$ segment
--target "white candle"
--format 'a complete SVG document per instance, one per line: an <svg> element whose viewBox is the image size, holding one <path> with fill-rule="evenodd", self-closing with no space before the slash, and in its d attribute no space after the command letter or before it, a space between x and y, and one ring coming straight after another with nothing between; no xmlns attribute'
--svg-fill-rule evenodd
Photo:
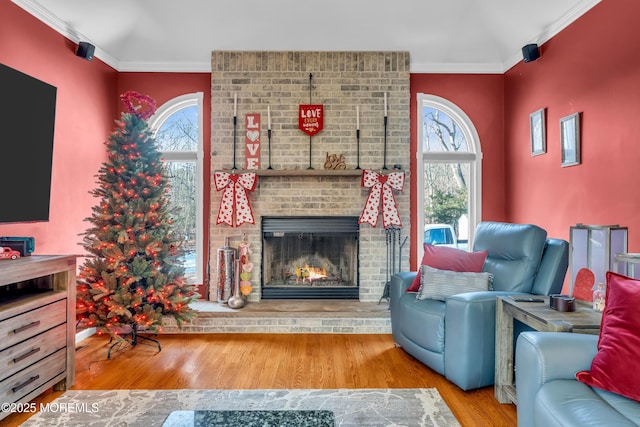
<svg viewBox="0 0 640 427"><path fill-rule="evenodd" d="M387 94L385 91L384 96L384 116L387 117Z"/></svg>
<svg viewBox="0 0 640 427"><path fill-rule="evenodd" d="M234 117L238 116L237 115L237 93L234 93Z"/></svg>
<svg viewBox="0 0 640 427"><path fill-rule="evenodd" d="M356 118L357 130L361 129L360 128L359 115L359 106L356 106Z"/></svg>
<svg viewBox="0 0 640 427"><path fill-rule="evenodd" d="M268 130L271 130L271 119L270 110L270 106L267 107L268 117Z"/></svg>

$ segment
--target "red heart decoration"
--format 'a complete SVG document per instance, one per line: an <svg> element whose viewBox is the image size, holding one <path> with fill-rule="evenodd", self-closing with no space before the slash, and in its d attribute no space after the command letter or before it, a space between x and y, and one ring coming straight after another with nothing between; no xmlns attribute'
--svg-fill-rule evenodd
<svg viewBox="0 0 640 427"><path fill-rule="evenodd" d="M152 97L133 91L128 91L123 94L120 97L127 111L132 114L143 120L146 120L152 116L156 109L156 104ZM133 105L135 101L137 105Z"/></svg>

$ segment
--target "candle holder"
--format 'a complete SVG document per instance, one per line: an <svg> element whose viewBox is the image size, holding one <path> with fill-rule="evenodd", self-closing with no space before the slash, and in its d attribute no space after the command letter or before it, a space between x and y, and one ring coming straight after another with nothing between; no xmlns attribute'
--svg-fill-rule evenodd
<svg viewBox="0 0 640 427"><path fill-rule="evenodd" d="M309 165L307 169L308 170L313 170L312 163L312 137L310 134L309 139ZM313 75L311 72L309 75L309 104L312 104L312 83Z"/></svg>
<svg viewBox="0 0 640 427"><path fill-rule="evenodd" d="M386 164L387 152L387 117L385 114L384 119L384 137L383 158L383 170L387 170L388 169Z"/></svg>
<svg viewBox="0 0 640 427"><path fill-rule="evenodd" d="M360 163L360 129L358 129L356 130L357 148L357 165L355 169L359 170L360 168L361 170Z"/></svg>
<svg viewBox="0 0 640 427"><path fill-rule="evenodd" d="M237 121L237 117L238 116L234 115L233 120L233 165L232 170L236 170L237 169L236 164L236 133Z"/></svg>
<svg viewBox="0 0 640 427"><path fill-rule="evenodd" d="M267 169L271 170L272 168L273 170L271 163L271 137L272 133L271 129L268 129L267 133L268 139L268 144L269 158L268 156L269 165Z"/></svg>
<svg viewBox="0 0 640 427"><path fill-rule="evenodd" d="M315 169L312 167L312 136L309 136L309 165L307 169L307 170L311 170Z"/></svg>

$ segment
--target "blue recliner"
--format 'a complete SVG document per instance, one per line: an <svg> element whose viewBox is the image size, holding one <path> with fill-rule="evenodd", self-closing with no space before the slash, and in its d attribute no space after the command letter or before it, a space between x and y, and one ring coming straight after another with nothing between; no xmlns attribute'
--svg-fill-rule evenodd
<svg viewBox="0 0 640 427"><path fill-rule="evenodd" d="M597 427L608 426L625 427L640 426L640 402L578 382L575 377L576 372L590 369L592 361L597 352L598 335L572 334L557 332L538 332L530 331L521 334L517 340L515 364L516 370L517 414L519 427L547 427L564 426Z"/></svg>
<svg viewBox="0 0 640 427"><path fill-rule="evenodd" d="M406 292L417 272L400 272L392 277L390 285L390 303L392 332L395 342L408 353L464 390L479 388L494 384L495 360L495 316L496 296L529 294L547 295L561 292L568 265L568 243L564 240L548 238L546 231L536 225L492 222L482 222L476 229L473 251L489 251L482 271L493 273L493 291L463 293L451 296L446 301L417 299L415 293Z"/></svg>

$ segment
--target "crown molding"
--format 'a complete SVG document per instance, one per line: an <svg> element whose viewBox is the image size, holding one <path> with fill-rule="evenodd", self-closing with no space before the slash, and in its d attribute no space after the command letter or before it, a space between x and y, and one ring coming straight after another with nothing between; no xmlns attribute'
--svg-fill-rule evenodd
<svg viewBox="0 0 640 427"><path fill-rule="evenodd" d="M503 63L438 63L434 62L430 63L412 63L410 65L410 73L443 74L503 74Z"/></svg>
<svg viewBox="0 0 640 427"><path fill-rule="evenodd" d="M95 47L94 57L98 58L106 64L119 71L119 65L118 60L96 45L87 37L69 27L67 24L37 2L32 0L10 0L15 4L57 32L71 41L77 44L81 41L86 41L93 44Z"/></svg>
<svg viewBox="0 0 640 427"><path fill-rule="evenodd" d="M211 72L211 59L207 61L197 62L121 62L118 71L123 72L182 72L186 73L193 72Z"/></svg>
<svg viewBox="0 0 640 427"><path fill-rule="evenodd" d="M549 26L538 36L538 44L543 44L552 38L579 18L603 0L584 0L577 4L564 15Z"/></svg>
<svg viewBox="0 0 640 427"><path fill-rule="evenodd" d="M568 12L553 23L540 33L536 39L528 42L541 45L550 40L574 22L592 8L603 0L584 0L572 8ZM523 60L522 52L518 51L505 61L502 73L506 73L511 68Z"/></svg>
<svg viewBox="0 0 640 427"><path fill-rule="evenodd" d="M411 72L416 73L456 73L461 74L465 73L474 74L503 74L523 60L521 50L513 53L503 64L493 63L435 63L411 64ZM564 15L550 25L533 40L529 42L541 45L548 41L570 25L587 12L603 0L585 0L573 7Z"/></svg>

